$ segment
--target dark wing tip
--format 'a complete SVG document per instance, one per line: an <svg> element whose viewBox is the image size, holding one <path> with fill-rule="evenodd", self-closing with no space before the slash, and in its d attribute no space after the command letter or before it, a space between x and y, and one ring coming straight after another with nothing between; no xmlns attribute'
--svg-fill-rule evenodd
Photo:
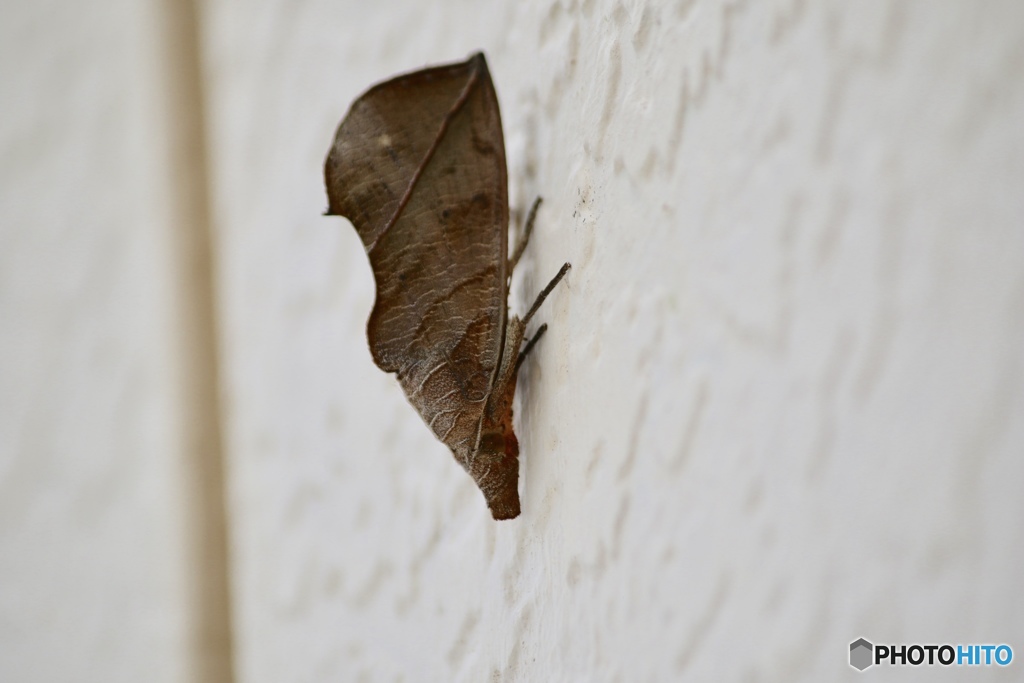
<svg viewBox="0 0 1024 683"><path fill-rule="evenodd" d="M520 503L518 493L514 492L512 496L504 496L496 500L490 498L487 502L493 519L498 521L514 519L520 515L521 511Z"/></svg>
<svg viewBox="0 0 1024 683"><path fill-rule="evenodd" d="M489 71L486 59L484 54L481 50L471 55L467 62L471 67L473 71L489 77Z"/></svg>

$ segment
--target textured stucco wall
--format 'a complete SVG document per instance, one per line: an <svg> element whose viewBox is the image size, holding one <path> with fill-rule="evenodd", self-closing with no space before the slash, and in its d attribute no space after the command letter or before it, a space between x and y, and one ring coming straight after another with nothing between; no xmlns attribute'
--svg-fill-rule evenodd
<svg viewBox="0 0 1024 683"><path fill-rule="evenodd" d="M1024 12L1016 2L693 2L393 3L237 3L220 0L206 14L215 194L221 252L239 663L243 680L834 680L847 675L846 646L861 634L881 642L1023 642L1024 478ZM551 329L523 373L518 406L524 514L515 522L494 524L470 481L408 406L396 382L373 367L363 332L373 288L365 253L347 222L317 215L326 205L319 171L335 126L354 97L378 79L426 64L463 58L478 47L487 52L503 108L513 205L522 209L538 193L547 200L512 297L518 311L565 259L575 268L541 313Z"/></svg>
<svg viewBox="0 0 1024 683"><path fill-rule="evenodd" d="M229 681L232 637L237 681L855 681L846 648L859 635L878 642L1010 642L1018 654L1011 669L970 671L975 680L1019 679L1024 628L1024 192L1024 12L1018 2L586 1L401 3L325 0L200 3L198 52L184 2L4 3L0 36L0 681ZM325 217L321 165L338 120L365 87L395 73L466 56L485 49L503 108L513 210L545 197L534 239L513 284L512 307L519 312L565 259L575 267L538 316L551 329L522 372L517 407L523 516L495 524L475 487L411 409L395 380L373 367L364 334L374 288L363 248L345 220ZM217 429L226 433L229 540L220 531ZM963 671L870 671L879 680L961 679ZM214 307L204 240L208 218L216 231ZM221 577L226 542L231 545L230 586Z"/></svg>

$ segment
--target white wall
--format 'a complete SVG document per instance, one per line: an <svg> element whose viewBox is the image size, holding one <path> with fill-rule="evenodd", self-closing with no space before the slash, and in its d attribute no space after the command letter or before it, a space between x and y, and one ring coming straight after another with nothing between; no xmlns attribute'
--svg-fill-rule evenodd
<svg viewBox="0 0 1024 683"><path fill-rule="evenodd" d="M856 673L846 665L847 643L862 635L879 642L1008 642L1022 645L1024 609L1018 589L1024 570L1024 192L1024 13L1018 3L911 2L443 3L239 3L220 0L204 16L212 103L213 165L224 307L239 666L242 680L831 680ZM545 196L537 232L514 288L517 311L566 259L575 267L540 315L551 329L524 372L517 413L522 452L523 517L496 525L472 484L409 406L396 382L373 367L363 331L374 291L366 258L352 228L341 219L323 218L321 164L337 122L360 91L393 73L464 56L485 49L503 107L514 206Z"/></svg>
<svg viewBox="0 0 1024 683"><path fill-rule="evenodd" d="M0 282L0 680L228 680L226 638L232 637L237 681L810 681L856 679L846 660L849 642L1009 642L1018 654L1010 669L971 670L972 680L1019 678L1024 634L1024 224L1024 11L1017 2L623 2L385 3L210 0L200 8L201 54L189 45L178 5L94 0L89 10L69 2L59 42L43 9L4 10ZM407 403L396 381L373 367L364 333L374 288L363 247L345 220L325 217L321 165L339 118L366 87L397 72L464 57L485 50L503 109L513 209L545 197L534 239L512 286L518 312L566 259L574 269L538 315L551 329L522 371L517 406L523 516L495 524L473 484ZM230 584L204 582L218 570L217 426L226 434ZM203 281L206 190L215 238L216 308ZM961 679L963 670L869 671L878 680ZM232 592L231 631L215 606ZM203 175L201 123L204 102L209 183ZM201 55L204 80L186 74Z"/></svg>
<svg viewBox="0 0 1024 683"><path fill-rule="evenodd" d="M198 112L196 102L195 34L181 5L121 0L4 2L0 12L0 680L20 683L70 681L82 683L224 681L230 677L222 506L211 322L202 208L205 183L196 155Z"/></svg>

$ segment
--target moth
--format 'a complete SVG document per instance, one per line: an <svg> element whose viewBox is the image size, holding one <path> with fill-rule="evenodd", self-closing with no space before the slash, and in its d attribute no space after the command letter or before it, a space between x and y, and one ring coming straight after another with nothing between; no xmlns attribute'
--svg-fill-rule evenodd
<svg viewBox="0 0 1024 683"><path fill-rule="evenodd" d="M512 425L512 406L519 367L548 327L542 324L527 341L525 331L535 312L571 267L566 262L522 318L509 315L507 298L511 276L529 240L540 199L531 208L522 237L510 258L508 246L509 214L505 150L498 101L483 53L477 53L464 62L434 67L395 77L369 89L354 102L338 128L324 165L329 207L325 215L345 216L353 224L367 251L376 284L376 299L366 327L372 358L383 371L395 374L408 398L427 425L477 483L495 520L516 518L520 513L518 489L519 444Z"/></svg>

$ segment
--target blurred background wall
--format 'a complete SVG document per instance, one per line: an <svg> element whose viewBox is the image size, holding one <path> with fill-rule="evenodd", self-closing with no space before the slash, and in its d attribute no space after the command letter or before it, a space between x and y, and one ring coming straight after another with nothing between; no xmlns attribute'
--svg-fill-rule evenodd
<svg viewBox="0 0 1024 683"><path fill-rule="evenodd" d="M0 4L0 681L498 681L853 680L848 643L1008 643L1024 656L1024 195L1024 14L1018 2L617 1L417 3L58 0ZM513 212L544 196L536 233L512 285L511 307L519 312L566 259L574 269L538 315L551 328L522 371L516 409L523 516L495 524L479 493L407 403L396 381L373 366L364 335L374 287L363 248L344 219L325 218L321 166L336 125L361 91L394 73L467 56L485 50L502 105ZM926 668L872 670L879 679L959 678L963 670ZM979 680L1017 680L1021 663L969 672Z"/></svg>
<svg viewBox="0 0 1024 683"><path fill-rule="evenodd" d="M0 681L228 681L232 679L216 363L197 24L191 4L167 0L4 2L0 11L0 429Z"/></svg>

